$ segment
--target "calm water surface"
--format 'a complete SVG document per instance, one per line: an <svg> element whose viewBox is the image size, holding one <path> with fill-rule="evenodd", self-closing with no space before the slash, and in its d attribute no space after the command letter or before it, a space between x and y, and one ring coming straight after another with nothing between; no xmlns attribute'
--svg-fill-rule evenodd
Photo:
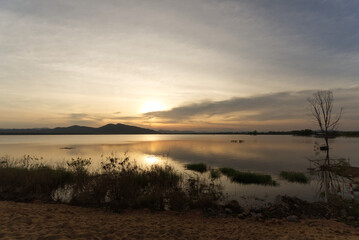
<svg viewBox="0 0 359 240"><path fill-rule="evenodd" d="M323 139L310 137L276 136L220 135L36 135L23 136L0 136L0 156L8 156L15 159L20 159L25 155L40 157L44 163L54 165L62 165L72 158L91 158L93 162L92 169L98 168L103 160L112 155L121 156L125 153L139 164L146 166L153 164L162 164L166 163L172 165L179 171L191 174L183 168L185 163L205 163L212 167L230 167L240 170L271 174L280 186L245 185L231 182L224 176L217 180L225 187L225 191L232 197L244 203L252 204L256 201L272 201L277 194L285 194L302 198L311 201L319 200L319 193L320 179L313 176L310 184L289 183L280 179L278 174L283 170L306 172L311 165L308 159L319 159L324 154L317 151L317 144L323 144ZM331 140L331 158L348 158L352 166L359 166L359 138L337 138ZM231 142L232 140L244 140L240 143ZM62 149L67 147L72 149Z"/></svg>

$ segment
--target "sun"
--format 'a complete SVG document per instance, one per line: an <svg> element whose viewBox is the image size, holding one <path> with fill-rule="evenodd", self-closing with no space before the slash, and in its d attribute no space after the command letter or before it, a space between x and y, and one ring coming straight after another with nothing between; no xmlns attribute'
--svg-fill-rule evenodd
<svg viewBox="0 0 359 240"><path fill-rule="evenodd" d="M161 111L165 110L165 106L160 102L155 100L148 100L150 101L146 101L142 106L140 111L141 113L145 113L157 111Z"/></svg>

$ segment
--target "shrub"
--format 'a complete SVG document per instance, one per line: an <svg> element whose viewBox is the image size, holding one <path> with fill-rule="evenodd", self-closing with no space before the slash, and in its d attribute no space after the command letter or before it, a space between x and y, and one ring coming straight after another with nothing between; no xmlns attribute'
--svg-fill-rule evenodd
<svg viewBox="0 0 359 240"><path fill-rule="evenodd" d="M75 159L71 159L73 160L67 162L67 165L69 168L74 174L74 181L75 179L74 187L75 187L77 191L81 191L81 189L83 189L89 180L90 174L88 170L88 166L91 165L91 159L86 159L79 158Z"/></svg>

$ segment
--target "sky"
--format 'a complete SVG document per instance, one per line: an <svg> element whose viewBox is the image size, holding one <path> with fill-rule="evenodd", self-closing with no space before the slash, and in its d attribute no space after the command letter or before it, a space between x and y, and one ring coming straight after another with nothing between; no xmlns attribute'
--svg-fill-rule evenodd
<svg viewBox="0 0 359 240"><path fill-rule="evenodd" d="M286 130L310 128L317 128L311 117L307 100L316 90L331 90L334 94L336 110L344 108L340 126L341 130L359 130L359 0L228 0L122 0L0 0L0 128L30 128L81 125L98 127L110 123L120 123L156 129L213 131Z"/></svg>

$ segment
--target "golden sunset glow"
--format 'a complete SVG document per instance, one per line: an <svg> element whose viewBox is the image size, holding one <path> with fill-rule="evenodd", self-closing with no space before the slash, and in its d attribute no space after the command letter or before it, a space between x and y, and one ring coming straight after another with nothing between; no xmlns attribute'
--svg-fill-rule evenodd
<svg viewBox="0 0 359 240"><path fill-rule="evenodd" d="M314 127L307 119L306 99L319 89L331 89L338 100L336 104L347 109L340 128L349 130L358 126L359 114L359 71L357 67L359 58L357 29L359 4L353 0L347 5L334 0L332 4L313 1L304 4L294 1L277 1L265 6L259 1L244 0L236 1L157 1L149 0L127 1L76 1L56 0L48 1L32 0L30 5L26 0L8 1L0 4L0 129L25 128L52 128L76 125L98 127L111 123L118 123L157 130L215 131L286 130ZM343 12L332 14L343 7Z"/></svg>
<svg viewBox="0 0 359 240"><path fill-rule="evenodd" d="M154 100L148 100L150 101L146 101L142 106L140 111L141 113L145 113L152 112L161 111L165 110L165 106L161 102Z"/></svg>
<svg viewBox="0 0 359 240"><path fill-rule="evenodd" d="M158 157L154 156L146 156L145 159L146 164L151 165L159 163L159 161L160 161Z"/></svg>

